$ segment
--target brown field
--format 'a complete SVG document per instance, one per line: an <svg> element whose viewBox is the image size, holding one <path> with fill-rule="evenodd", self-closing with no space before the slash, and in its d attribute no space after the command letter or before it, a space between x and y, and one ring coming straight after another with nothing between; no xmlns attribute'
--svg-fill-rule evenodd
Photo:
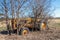
<svg viewBox="0 0 60 40"><path fill-rule="evenodd" d="M30 32L30 33L24 36L22 35L18 35L14 34L10 35L6 34L0 34L0 40L60 40L60 19L52 19L51 21L50 19L49 26L49 30L45 30L39 31Z"/></svg>

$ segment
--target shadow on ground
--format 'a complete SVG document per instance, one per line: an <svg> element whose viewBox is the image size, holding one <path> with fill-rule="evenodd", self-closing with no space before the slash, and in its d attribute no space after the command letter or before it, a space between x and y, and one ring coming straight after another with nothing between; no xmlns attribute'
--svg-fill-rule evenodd
<svg viewBox="0 0 60 40"><path fill-rule="evenodd" d="M0 34L3 34L7 35L8 33L8 31L0 31Z"/></svg>
<svg viewBox="0 0 60 40"><path fill-rule="evenodd" d="M9 32L13 34L17 34L17 30L12 31L2 30L4 31L0 31L0 34L5 34L5 35L9 34Z"/></svg>

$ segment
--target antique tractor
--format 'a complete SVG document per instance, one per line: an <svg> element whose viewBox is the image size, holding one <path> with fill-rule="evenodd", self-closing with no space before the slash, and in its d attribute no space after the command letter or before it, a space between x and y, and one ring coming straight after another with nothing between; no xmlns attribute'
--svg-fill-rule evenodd
<svg viewBox="0 0 60 40"><path fill-rule="evenodd" d="M48 29L48 27L47 22L42 20L38 18L37 19L33 18L21 18L20 20L19 18L19 22L17 19L14 19L10 20L11 27L10 25L10 27L11 29L19 34L20 34L24 35L29 33L29 31L39 30L43 30Z"/></svg>

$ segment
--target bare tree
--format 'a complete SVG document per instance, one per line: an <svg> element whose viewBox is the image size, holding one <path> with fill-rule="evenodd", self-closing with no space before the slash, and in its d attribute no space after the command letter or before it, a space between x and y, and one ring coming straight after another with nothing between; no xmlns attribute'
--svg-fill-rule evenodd
<svg viewBox="0 0 60 40"><path fill-rule="evenodd" d="M50 13L51 11L51 4L52 0L31 0L30 2L29 0L29 4L28 8L30 8L32 12L33 13L31 13L27 16L32 17L36 18L35 19L34 25L35 23L36 25L36 19L39 18L42 20L45 20L47 22L49 17L50 17L52 13ZM35 28L35 25L34 26Z"/></svg>
<svg viewBox="0 0 60 40"><path fill-rule="evenodd" d="M20 14L20 11L22 7L28 0L1 0L4 2L0 2L1 3L0 8L1 6L0 10L3 14L4 12L4 16L6 19L6 25L8 23L8 19L9 17L13 19L19 18ZM18 21L18 19L16 20ZM17 23L18 26L18 22ZM10 15L9 16L9 14L10 14Z"/></svg>

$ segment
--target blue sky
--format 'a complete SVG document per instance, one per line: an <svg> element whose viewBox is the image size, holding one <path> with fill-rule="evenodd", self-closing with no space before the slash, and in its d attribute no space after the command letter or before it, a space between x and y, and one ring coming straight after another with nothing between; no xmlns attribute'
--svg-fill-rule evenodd
<svg viewBox="0 0 60 40"><path fill-rule="evenodd" d="M52 2L52 6L56 8L55 9L54 12L51 12L55 14L52 16L56 17L60 17L60 0L55 0ZM2 0L0 0L1 3Z"/></svg>
<svg viewBox="0 0 60 40"><path fill-rule="evenodd" d="M55 15L53 16L58 17L60 17L60 0L55 0L54 2L53 0L52 6L56 7L55 8L55 12L54 10Z"/></svg>

